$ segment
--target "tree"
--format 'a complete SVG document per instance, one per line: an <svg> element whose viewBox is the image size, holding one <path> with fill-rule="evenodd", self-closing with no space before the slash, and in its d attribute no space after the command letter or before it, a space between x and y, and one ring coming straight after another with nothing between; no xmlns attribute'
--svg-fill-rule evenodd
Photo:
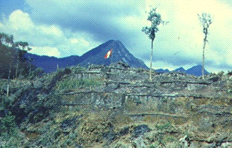
<svg viewBox="0 0 232 148"><path fill-rule="evenodd" d="M208 42L207 37L208 33L208 29L210 25L211 23L212 25L212 20L210 14L204 13L203 12L200 16L198 13L198 17L200 21L202 26L203 26L203 32L205 36L203 40L204 44L203 42L203 51L202 58L203 56L202 63L202 77L204 80L204 66L205 62L204 64L205 56L205 51L206 43Z"/></svg>
<svg viewBox="0 0 232 148"><path fill-rule="evenodd" d="M14 47L21 48L21 50L18 50L17 55L16 71L15 76L17 79L18 75L19 63L19 59L22 58L25 53L26 53L25 48L26 46L29 51L31 48L29 48L29 44L26 42L18 41L20 42L15 42L14 45Z"/></svg>
<svg viewBox="0 0 232 148"><path fill-rule="evenodd" d="M142 31L146 34L148 35L151 40L151 48L150 63L150 80L152 80L151 76L152 66L153 49L153 43L156 36L156 34L159 30L158 27L161 23L164 24L169 23L167 22L162 21L161 16L160 14L156 12L156 8L154 8L150 10L147 20L151 22L151 26L149 27L145 26L147 27L143 27Z"/></svg>
<svg viewBox="0 0 232 148"><path fill-rule="evenodd" d="M12 52L10 51L8 46L10 45L12 48L13 42L13 35L8 35L4 33L0 33L0 49L1 53L0 60L1 58L0 63L0 68L7 68L8 64L9 64L8 80L7 85L7 98L9 95L10 79L11 70L11 66L13 61L13 57L14 59ZM4 76L4 73L3 74Z"/></svg>
<svg viewBox="0 0 232 148"><path fill-rule="evenodd" d="M31 73L31 71L35 69L35 66L30 63L31 62L25 55L27 52L27 50L31 50L28 43L26 42L21 41L15 42L14 41L13 35L9 35L2 32L0 32L0 74L0 78L17 78L20 72L23 76L29 76L27 75Z"/></svg>
<svg viewBox="0 0 232 148"><path fill-rule="evenodd" d="M13 35L8 35L4 33L0 33L0 47L2 44L11 45L12 47L13 43Z"/></svg>

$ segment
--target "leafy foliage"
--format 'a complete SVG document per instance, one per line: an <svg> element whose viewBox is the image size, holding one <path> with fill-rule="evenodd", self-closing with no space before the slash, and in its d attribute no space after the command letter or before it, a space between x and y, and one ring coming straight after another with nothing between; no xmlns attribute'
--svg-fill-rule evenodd
<svg viewBox="0 0 232 148"><path fill-rule="evenodd" d="M203 13L200 15L198 13L198 17L203 27L203 33L207 35L208 34L208 30L206 29L208 29L210 24L212 24L212 19L210 15L211 14Z"/></svg>
<svg viewBox="0 0 232 148"><path fill-rule="evenodd" d="M156 12L156 8L153 8L149 13L147 20L151 22L151 26L149 27L143 27L142 31L146 34L148 35L151 40L151 48L150 63L150 80L152 79L151 76L152 63L153 49L153 42L156 36L156 34L159 30L158 27L162 22L162 24L166 24L169 22L166 22L161 19L161 15L160 14Z"/></svg>
<svg viewBox="0 0 232 148"><path fill-rule="evenodd" d="M157 32L159 31L158 26L161 24L166 24L169 22L166 22L161 19L161 15L160 14L156 12L156 8L153 8L149 13L147 20L151 22L151 26L149 27L145 26L147 27L143 27L142 31L146 34L148 34L150 39L153 41L155 39L156 35Z"/></svg>

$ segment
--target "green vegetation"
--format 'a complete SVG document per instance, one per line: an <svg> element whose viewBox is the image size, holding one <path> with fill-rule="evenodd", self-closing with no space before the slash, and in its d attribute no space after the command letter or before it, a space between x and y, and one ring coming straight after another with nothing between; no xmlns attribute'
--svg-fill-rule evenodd
<svg viewBox="0 0 232 148"><path fill-rule="evenodd" d="M55 89L62 90L74 90L80 88L84 88L82 87L86 88L100 86L102 83L103 82L99 79L72 79L66 78L66 79L59 81L56 85Z"/></svg>
<svg viewBox="0 0 232 148"><path fill-rule="evenodd" d="M12 112L8 112L0 121L0 147L20 147L22 143L21 143L24 139L25 138L23 134L21 134L17 126L16 125L15 120L15 116L10 113Z"/></svg>
<svg viewBox="0 0 232 148"><path fill-rule="evenodd" d="M165 130L172 127L171 123L169 122L168 122L164 124L157 124L156 126L157 130L162 130L160 131Z"/></svg>
<svg viewBox="0 0 232 148"><path fill-rule="evenodd" d="M1 136L5 134L12 135L15 133L16 126L15 121L15 117L13 114L12 116L10 112L8 115L7 113L5 117L1 119L0 134Z"/></svg>

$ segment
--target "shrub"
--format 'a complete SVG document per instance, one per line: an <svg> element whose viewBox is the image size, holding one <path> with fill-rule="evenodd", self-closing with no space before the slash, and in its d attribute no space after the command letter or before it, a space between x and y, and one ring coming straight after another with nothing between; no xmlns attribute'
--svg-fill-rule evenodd
<svg viewBox="0 0 232 148"><path fill-rule="evenodd" d="M13 114L12 116L10 111L4 118L2 118L1 122L0 131L0 135L4 134L5 133L11 135L13 135L15 133L17 126L16 128L15 117Z"/></svg>
<svg viewBox="0 0 232 148"><path fill-rule="evenodd" d="M24 134L22 134L16 125L15 120L15 116L13 115L9 112L9 113L5 115L6 116L2 118L0 124L0 147L20 147L25 144L27 143L27 139L26 141L25 138Z"/></svg>

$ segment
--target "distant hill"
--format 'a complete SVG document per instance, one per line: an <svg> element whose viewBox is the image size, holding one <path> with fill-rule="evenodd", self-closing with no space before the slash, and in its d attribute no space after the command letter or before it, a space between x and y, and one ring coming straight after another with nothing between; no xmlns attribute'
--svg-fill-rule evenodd
<svg viewBox="0 0 232 148"><path fill-rule="evenodd" d="M182 67L178 68L173 71L177 72L184 73L186 72L184 68Z"/></svg>
<svg viewBox="0 0 232 148"><path fill-rule="evenodd" d="M197 76L201 76L202 74L202 65L195 65L197 66L193 66L193 67L188 69L187 71L186 69L186 74L196 75ZM206 74L206 75L210 73L208 71L204 69L204 74Z"/></svg>
<svg viewBox="0 0 232 148"><path fill-rule="evenodd" d="M104 65L108 65L116 62L121 61L127 64L131 67L140 68L147 68L147 67L142 60L140 60L132 55L120 41L116 40L110 40L105 43L91 50L84 54L80 57L81 63L80 61L79 65L84 66L88 66L88 64ZM108 59L104 59L105 54L112 49L112 56L109 58Z"/></svg>
<svg viewBox="0 0 232 148"><path fill-rule="evenodd" d="M127 64L131 67L138 68L148 68L144 63L142 60L140 60L132 55L120 41L116 40L110 40L92 49L81 56L74 55L72 56L61 58L52 57L46 56L41 56L33 54L27 53L26 56L31 58L34 59L33 64L38 67L41 67L45 72L49 73L57 70L57 66L61 67L59 68L64 68L70 66L80 65L81 66L86 67L90 64L101 65L107 65L121 61ZM202 66L200 65L196 65L186 70L182 67L175 69L174 71L193 75L197 76L201 76ZM167 69L157 69L156 72L160 73L164 73L173 72ZM106 59L104 57L107 52L112 49L112 55L110 58ZM205 74L209 74L210 73L206 70L205 69Z"/></svg>
<svg viewBox="0 0 232 148"><path fill-rule="evenodd" d="M120 41L116 40L110 40L106 42L80 56L71 56L63 58L59 58L46 56L41 56L33 54L27 53L26 56L34 59L34 61L32 62L35 66L43 68L45 72L49 73L54 71L57 69L57 65L61 68L65 68L63 67L78 65L86 67L90 64L101 65L108 65L116 62L121 61L127 64L131 67L140 68L147 68L147 67L142 60L140 60L132 55ZM105 54L111 49L113 49L112 55L109 59L104 59Z"/></svg>
<svg viewBox="0 0 232 148"><path fill-rule="evenodd" d="M154 70L159 73L164 73L175 72L184 73L197 76L201 76L202 74L202 65L197 65L195 66L194 66L186 70L182 67L176 69L172 71L171 71L167 69L160 69ZM206 75L210 73L206 70L204 70L204 74Z"/></svg>
<svg viewBox="0 0 232 148"><path fill-rule="evenodd" d="M167 69L156 69L155 72L160 73L166 73L171 72Z"/></svg>
<svg viewBox="0 0 232 148"><path fill-rule="evenodd" d="M49 73L57 70L57 66L61 67L59 68L64 68L70 66L77 65L78 62L79 64L80 58L79 56L71 56L63 58L59 58L46 56L41 56L33 54L27 53L25 56L28 58L32 58L33 60L32 64L33 64L38 67L40 67L47 73Z"/></svg>

